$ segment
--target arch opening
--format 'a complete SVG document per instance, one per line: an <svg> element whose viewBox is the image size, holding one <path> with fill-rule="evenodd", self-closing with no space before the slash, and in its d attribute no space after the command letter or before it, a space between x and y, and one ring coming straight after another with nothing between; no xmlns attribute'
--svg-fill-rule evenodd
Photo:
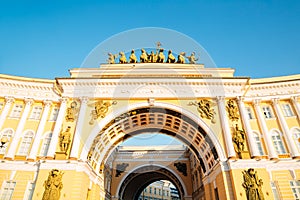
<svg viewBox="0 0 300 200"><path fill-rule="evenodd" d="M164 180L168 180L171 184L175 186L178 191L179 199L183 199L183 198L185 194L184 187L185 187L179 179L170 171L168 169L157 166L150 165L148 166L144 166L137 169L130 173L125 179L122 183L118 193L119 197L119 199L129 200L139 200L139 198L141 194L147 186L157 181Z"/></svg>
<svg viewBox="0 0 300 200"><path fill-rule="evenodd" d="M153 107L144 107L131 110L116 117L109 122L98 134L95 138L88 154L88 159L92 164L92 166L100 165L104 165L109 156L116 147L125 140L135 135L147 132L156 132L165 134L177 138L189 147L199 161L201 165L204 174L207 172L217 163L219 158L217 150L211 138L197 122L188 116L172 109L155 106Z"/></svg>

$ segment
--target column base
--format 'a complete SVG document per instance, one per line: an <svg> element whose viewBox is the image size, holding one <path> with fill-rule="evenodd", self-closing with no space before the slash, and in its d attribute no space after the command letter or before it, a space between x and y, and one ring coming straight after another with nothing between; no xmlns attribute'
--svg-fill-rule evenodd
<svg viewBox="0 0 300 200"><path fill-rule="evenodd" d="M263 158L260 156L252 156L251 159L260 160Z"/></svg>
<svg viewBox="0 0 300 200"><path fill-rule="evenodd" d="M54 160L54 157L48 156L44 157L47 159L45 160Z"/></svg>
<svg viewBox="0 0 300 200"><path fill-rule="evenodd" d="M74 157L69 157L69 160L78 160L78 158Z"/></svg>
<svg viewBox="0 0 300 200"><path fill-rule="evenodd" d="M237 160L239 159L235 156L230 156L232 157L228 157L228 160Z"/></svg>
<svg viewBox="0 0 300 200"><path fill-rule="evenodd" d="M30 162L36 161L34 160L36 159L29 158L25 159Z"/></svg>
<svg viewBox="0 0 300 200"><path fill-rule="evenodd" d="M298 156L294 156L291 158L296 159L300 159L300 158L299 154Z"/></svg>
<svg viewBox="0 0 300 200"><path fill-rule="evenodd" d="M280 159L278 158L270 158L271 161L278 161Z"/></svg>
<svg viewBox="0 0 300 200"><path fill-rule="evenodd" d="M14 159L10 157L4 157L5 161L6 160L12 161Z"/></svg>

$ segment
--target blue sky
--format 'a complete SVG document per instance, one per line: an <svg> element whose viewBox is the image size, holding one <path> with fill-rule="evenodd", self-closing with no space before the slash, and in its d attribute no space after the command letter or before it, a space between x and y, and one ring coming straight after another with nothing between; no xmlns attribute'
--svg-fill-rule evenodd
<svg viewBox="0 0 300 200"><path fill-rule="evenodd" d="M0 0L0 36L1 40L0 51L0 73L30 77L51 78L69 76L68 69L79 67L90 51L101 42L113 35L131 29L145 27L161 27L175 30L190 36L205 48L219 67L229 67L236 68L236 76L265 77L295 74L300 73L300 0L274 1L221 0L207 1L176 0L170 1L163 0L143 1L79 1L75 0L71 1L32 1Z"/></svg>

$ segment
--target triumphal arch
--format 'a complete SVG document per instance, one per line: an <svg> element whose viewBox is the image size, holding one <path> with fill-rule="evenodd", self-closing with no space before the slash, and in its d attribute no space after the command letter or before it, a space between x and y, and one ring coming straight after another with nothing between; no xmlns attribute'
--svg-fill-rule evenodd
<svg viewBox="0 0 300 200"><path fill-rule="evenodd" d="M207 67L195 53L186 54L159 47L151 52L149 49L134 49L117 55L110 53L106 63L94 68L74 68L69 70L71 76L52 80L0 75L0 131L1 135L0 170L1 198L6 199L113 199L136 200L147 185L154 181L164 179L171 181L177 187L181 200L218 199L291 199L299 195L300 167L299 163L300 153L300 120L300 79L299 75L253 79L249 77L238 77L234 75L235 69ZM128 139L144 133L153 133L164 134L177 139L184 145L184 149L165 148L161 149L120 149L119 145Z"/></svg>

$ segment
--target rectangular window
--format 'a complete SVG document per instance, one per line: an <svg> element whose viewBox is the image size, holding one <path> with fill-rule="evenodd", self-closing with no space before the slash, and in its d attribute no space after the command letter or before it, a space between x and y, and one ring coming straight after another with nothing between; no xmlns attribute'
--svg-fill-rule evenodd
<svg viewBox="0 0 300 200"><path fill-rule="evenodd" d="M290 185L294 196L296 200L300 200L300 181L298 180L292 180L294 181L290 181Z"/></svg>
<svg viewBox="0 0 300 200"><path fill-rule="evenodd" d="M265 118L272 118L273 116L272 115L270 106L265 106L261 109L263 109L263 112L265 116Z"/></svg>
<svg viewBox="0 0 300 200"><path fill-rule="evenodd" d="M19 118L21 116L22 108L23 110L23 105L21 104L15 104L12 111L11 112L10 117L15 118Z"/></svg>
<svg viewBox="0 0 300 200"><path fill-rule="evenodd" d="M253 115L252 114L251 108L250 107L246 107L246 111L248 119L254 119Z"/></svg>
<svg viewBox="0 0 300 200"><path fill-rule="evenodd" d="M59 109L58 107L54 107L51 114L49 121L56 121L58 115Z"/></svg>
<svg viewBox="0 0 300 200"><path fill-rule="evenodd" d="M288 117L293 116L294 116L294 115L290 106L290 104L286 103L287 104L282 104L282 108L284 113L284 116Z"/></svg>
<svg viewBox="0 0 300 200"><path fill-rule="evenodd" d="M274 200L280 200L278 192L276 185L277 184L273 181L271 181L271 188L274 196Z"/></svg>
<svg viewBox="0 0 300 200"><path fill-rule="evenodd" d="M30 118L29 116L30 119L39 120L42 112L42 107L40 106L34 106L31 113Z"/></svg>
<svg viewBox="0 0 300 200"><path fill-rule="evenodd" d="M27 186L27 187L23 200L31 200L33 196L33 193L35 185L33 182L29 182Z"/></svg>
<svg viewBox="0 0 300 200"><path fill-rule="evenodd" d="M16 182L10 181L4 181L2 188L2 191L0 197L1 200L11 200L12 198L13 193L15 188Z"/></svg>

